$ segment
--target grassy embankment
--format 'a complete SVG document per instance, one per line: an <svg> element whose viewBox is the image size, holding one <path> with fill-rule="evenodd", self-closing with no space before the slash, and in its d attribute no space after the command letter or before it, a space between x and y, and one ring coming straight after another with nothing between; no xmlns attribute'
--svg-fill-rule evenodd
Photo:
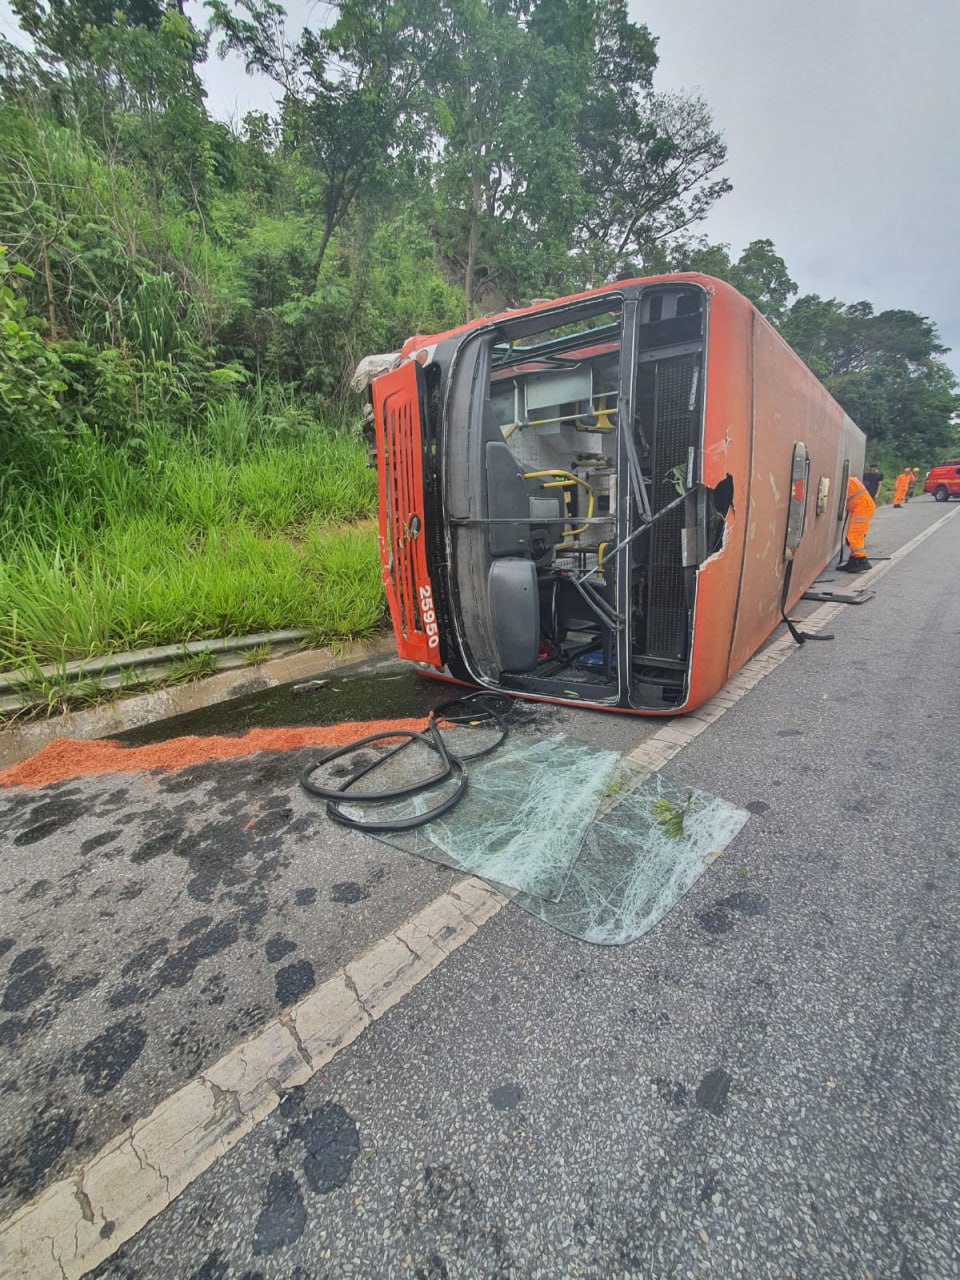
<svg viewBox="0 0 960 1280"><path fill-rule="evenodd" d="M362 445L352 434L320 425L290 408L264 420L253 405L234 396L208 412L189 434L172 435L165 427L142 427L120 447L91 433L66 437L53 449L15 453L0 475L0 668L26 668L154 645L288 628L303 629L315 643L370 634L383 616L375 535L367 522L376 508L375 480Z"/></svg>

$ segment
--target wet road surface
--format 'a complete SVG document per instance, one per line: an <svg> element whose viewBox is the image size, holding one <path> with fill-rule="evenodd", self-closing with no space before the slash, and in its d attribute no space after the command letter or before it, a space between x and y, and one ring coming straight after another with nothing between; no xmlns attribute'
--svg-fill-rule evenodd
<svg viewBox="0 0 960 1280"><path fill-rule="evenodd" d="M630 948L599 949L565 938L509 907L275 1111L97 1271L108 1277L401 1276L946 1276L958 1274L960 1127L956 1075L958 848L949 802L960 762L942 702L955 677L960 606L947 588L960 546L960 524L953 519L882 579L876 600L837 619L834 643L807 644L677 756L664 773L749 808L754 817L724 856L655 931ZM445 891L457 877L331 824L295 781L312 747L192 766L177 773L110 775L0 793L0 829L4 830L0 1164L4 1215L68 1171L231 1047ZM374 681L342 675L313 693L257 695L137 734L238 733L251 726L415 714L450 692L385 663ZM663 722L535 706L543 731L628 751ZM919 501L877 515L871 547L890 552L945 513Z"/></svg>

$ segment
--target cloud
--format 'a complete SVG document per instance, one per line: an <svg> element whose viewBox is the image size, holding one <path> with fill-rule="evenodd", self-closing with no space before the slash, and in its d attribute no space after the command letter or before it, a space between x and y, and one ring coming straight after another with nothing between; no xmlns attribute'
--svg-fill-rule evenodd
<svg viewBox="0 0 960 1280"><path fill-rule="evenodd" d="M801 290L851 302L868 298L878 309L907 308L931 317L951 351L948 362L960 374L960 304L954 271L960 186L956 139L960 131L960 80L955 71L960 42L960 7L952 0L918 0L909 10L896 0L800 0L777 4L756 0L631 0L631 16L659 37L660 64L654 81L660 89L699 88L728 142L727 174L735 186L701 227L710 239L730 243L735 254L754 238L771 238Z"/></svg>

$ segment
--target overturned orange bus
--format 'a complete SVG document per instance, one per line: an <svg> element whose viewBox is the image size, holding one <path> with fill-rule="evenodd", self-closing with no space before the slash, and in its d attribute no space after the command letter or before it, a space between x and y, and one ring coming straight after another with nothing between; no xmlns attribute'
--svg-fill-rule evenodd
<svg viewBox="0 0 960 1280"><path fill-rule="evenodd" d="M650 714L677 714L702 705L752 655L839 549L848 476L861 474L865 437L753 305L727 284L699 274L681 274L617 282L587 293L472 322L448 333L410 338L392 369L374 378L370 386L377 451L383 578L399 654L439 675L517 696Z"/></svg>

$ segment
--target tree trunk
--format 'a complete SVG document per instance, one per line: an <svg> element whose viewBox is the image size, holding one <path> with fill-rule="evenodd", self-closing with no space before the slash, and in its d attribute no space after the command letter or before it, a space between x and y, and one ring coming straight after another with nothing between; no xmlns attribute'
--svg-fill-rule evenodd
<svg viewBox="0 0 960 1280"><path fill-rule="evenodd" d="M479 179L474 177L471 188L471 196L469 212L468 248L465 278L465 317L468 322L473 318L474 284L477 250L477 222L480 197L480 186Z"/></svg>
<svg viewBox="0 0 960 1280"><path fill-rule="evenodd" d="M55 300L54 288L48 253L47 241L42 239L41 244L42 262L48 314L48 321L51 340L56 341L59 336Z"/></svg>

